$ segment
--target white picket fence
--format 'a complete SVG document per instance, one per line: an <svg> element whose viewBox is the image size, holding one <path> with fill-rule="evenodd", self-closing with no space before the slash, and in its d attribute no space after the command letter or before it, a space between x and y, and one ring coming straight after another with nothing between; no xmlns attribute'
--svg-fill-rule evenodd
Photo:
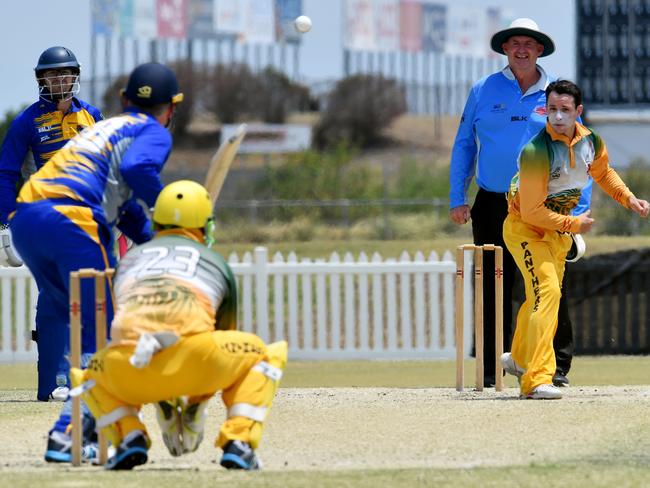
<svg viewBox="0 0 650 488"><path fill-rule="evenodd" d="M0 268L1 324L0 362L14 362L35 361L37 356L35 343L31 341L31 330L34 329L36 308L37 290L36 284L27 268L23 266L19 268Z"/></svg>
<svg viewBox="0 0 650 488"><path fill-rule="evenodd" d="M456 265L452 254L447 250L441 260L435 252L426 257L418 251L412 259L406 252L398 259L384 259L376 253L369 258L362 252L356 260L348 252L342 258L334 252L328 260L299 259L293 252L285 258L277 252L270 261L267 248L259 247L240 258L233 254L228 259L238 282L240 329L255 333L268 342L284 339L289 341L291 359L452 359L455 353L454 332L454 281ZM34 321L37 289L28 269L24 268L0 268L1 324L0 362L32 361L36 359L35 345L30 339ZM465 352L469 352L472 303L465 299ZM471 297L471 283L465 282L465 297Z"/></svg>

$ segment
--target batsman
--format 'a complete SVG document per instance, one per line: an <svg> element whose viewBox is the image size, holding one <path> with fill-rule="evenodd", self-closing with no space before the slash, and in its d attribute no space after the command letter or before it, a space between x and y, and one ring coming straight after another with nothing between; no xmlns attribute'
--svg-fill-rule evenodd
<svg viewBox="0 0 650 488"><path fill-rule="evenodd" d="M0 264L15 267L21 266L23 262L14 243L9 223L17 207L16 201L17 193L28 178L45 164L74 137L104 118L98 109L77 97L80 90L81 66L71 49L61 46L54 46L45 50L40 56L34 70L38 86L39 100L20 113L11 124L0 149ZM65 337L64 322L59 318L57 304L58 290L53 290L37 277L39 291L36 318L36 330L32 332L32 338L36 341L38 350L38 383L37 398L41 401L55 400L64 401L67 396L67 365L64 359ZM49 239L35 239L30 235L32 241L49 243ZM37 227L32 219L29 226Z"/></svg>
<svg viewBox="0 0 650 488"><path fill-rule="evenodd" d="M287 360L287 343L283 341L267 345L255 335L236 331L237 301L236 283L230 268L221 255L211 249L213 232L213 209L211 197L204 187L192 181L178 181L166 186L157 198L153 215L155 237L149 242L131 249L120 262L115 276L116 311L112 327L112 339L108 346L94 355L85 370L71 369L72 395L80 394L97 420L97 425L117 449L106 465L107 469L126 470L146 462L150 438L138 415L141 405L155 403L165 445L173 456L196 451L203 437L207 403L216 392L222 391L222 399L229 412L221 428L215 445L223 449L221 465L228 469L254 470L261 466L255 452L259 444L265 421Z"/></svg>

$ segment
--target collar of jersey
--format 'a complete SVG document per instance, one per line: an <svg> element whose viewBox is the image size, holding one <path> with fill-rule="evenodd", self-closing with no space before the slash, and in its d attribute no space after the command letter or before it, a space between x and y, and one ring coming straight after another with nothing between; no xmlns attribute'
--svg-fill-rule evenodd
<svg viewBox="0 0 650 488"><path fill-rule="evenodd" d="M57 111L57 103L51 101L40 99L41 105L47 112L53 112ZM81 104L77 98L73 96L71 105L69 111L65 113L79 112L82 108Z"/></svg>
<svg viewBox="0 0 650 488"><path fill-rule="evenodd" d="M549 83L548 75L545 71L540 65L536 64L536 70L540 73L540 77L538 81L529 88L523 96L529 95L538 91L544 91ZM502 70L503 75L508 79L512 81L516 81L514 74L508 64Z"/></svg>
<svg viewBox="0 0 650 488"><path fill-rule="evenodd" d="M551 137L552 141L559 141L563 142L568 146L572 146L574 145L583 138L591 134L590 130L578 122L576 122L576 130L574 135L572 139L563 134L557 133L547 120L546 125L546 131Z"/></svg>
<svg viewBox="0 0 650 488"><path fill-rule="evenodd" d="M172 236L176 236L183 237L193 240L199 243L203 244L205 242L202 232L198 229L172 228L170 229L163 229L156 232L156 237Z"/></svg>
<svg viewBox="0 0 650 488"><path fill-rule="evenodd" d="M590 130L578 122L575 123L576 129L572 139L563 134L556 132L547 120L546 125L546 131L550 136L552 141L560 141L568 146L569 150L570 167L575 167L575 160L573 148L579 141L590 134L592 134Z"/></svg>
<svg viewBox="0 0 650 488"><path fill-rule="evenodd" d="M156 120L156 118L151 114L146 112L142 109L138 107L133 105L130 105L123 109L124 114L125 113L133 113L145 115L150 118L154 120Z"/></svg>

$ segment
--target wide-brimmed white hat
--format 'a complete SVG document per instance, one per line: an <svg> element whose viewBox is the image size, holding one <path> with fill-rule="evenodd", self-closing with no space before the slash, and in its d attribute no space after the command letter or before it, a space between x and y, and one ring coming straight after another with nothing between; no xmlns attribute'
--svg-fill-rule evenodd
<svg viewBox="0 0 650 488"><path fill-rule="evenodd" d="M540 57L548 56L554 52L555 48L553 40L546 34L541 32L536 22L529 18L518 18L513 21L508 28L502 30L495 33L491 39L491 49L500 54L505 54L501 45L513 36L526 36L534 38L543 45L544 49Z"/></svg>

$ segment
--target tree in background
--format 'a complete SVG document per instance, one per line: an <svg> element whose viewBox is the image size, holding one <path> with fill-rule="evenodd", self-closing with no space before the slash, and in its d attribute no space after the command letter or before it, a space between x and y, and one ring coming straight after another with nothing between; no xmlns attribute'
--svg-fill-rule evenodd
<svg viewBox="0 0 650 488"><path fill-rule="evenodd" d="M279 165L266 167L266 178L258 183L256 191L270 199L287 200L308 200L323 201L345 199L374 199L381 198L382 184L380 168L367 164L354 164L354 157L358 153L344 142L331 149L323 152L310 150L288 156L287 161ZM284 219L306 214L326 220L339 217L340 210L324 206L314 208L294 207L283 209ZM353 208L350 217L355 218L359 212L364 213L369 209L361 208Z"/></svg>
<svg viewBox="0 0 650 488"><path fill-rule="evenodd" d="M254 73L246 64L237 63L226 65L217 65L213 73L213 77L206 85L210 88L205 92L206 107L215 114L219 122L231 124L246 119L260 120L267 123L284 123L290 112L308 110L312 102L308 88L292 81L283 73L272 67L268 67L258 73Z"/></svg>
<svg viewBox="0 0 650 488"><path fill-rule="evenodd" d="M597 207L595 227L596 233L610 235L650 235L650 222L646 219L642 219L636 215L630 217L627 210L609 198L601 191L594 189L592 200L592 210ZM617 170L630 189L637 195L642 197L650 195L650 178L649 163L646 159L638 158L630 162L627 168Z"/></svg>
<svg viewBox="0 0 650 488"><path fill-rule="evenodd" d="M0 146L2 145L5 136L11 124L16 117L26 106L24 106L17 110L18 111L9 110L5 112L4 117L0 122Z"/></svg>
<svg viewBox="0 0 650 488"><path fill-rule="evenodd" d="M121 75L116 78L113 81L105 91L102 96L102 101L101 108L104 116L108 117L120 114L122 111L122 105L120 99L120 91L125 88L127 83L128 75Z"/></svg>
<svg viewBox="0 0 650 488"><path fill-rule="evenodd" d="M383 130L398 116L405 112L407 108L404 90L396 80L385 78L379 75L355 75L339 81L328 98L326 110L322 114L319 124L315 127L314 140L316 146L321 148L334 146L343 141L363 147L375 144L381 140Z"/></svg>
<svg viewBox="0 0 650 488"><path fill-rule="evenodd" d="M173 120L173 130L175 135L181 136L185 135L193 116L196 97L194 88L197 82L196 77L201 75L198 75L193 68L192 63L183 60L171 63L169 63L169 67L174 71L177 77L180 91L184 94L183 102L177 105ZM121 90L125 88L128 79L128 75L119 75L105 91L102 96L102 111L104 116L108 117L120 114L122 111L122 107L120 94Z"/></svg>
<svg viewBox="0 0 650 488"><path fill-rule="evenodd" d="M246 115L250 116L255 110L255 99L262 89L260 82L247 65L239 62L227 65L219 64L215 68L209 85L210 89L206 92L206 108L215 114L219 121L224 124L231 124L239 121Z"/></svg>
<svg viewBox="0 0 650 488"><path fill-rule="evenodd" d="M257 115L266 123L284 123L291 112L300 112L309 110L311 104L309 88L303 85L293 82L283 73L271 67L267 67L258 76L262 90L258 94L255 106L257 111Z"/></svg>

